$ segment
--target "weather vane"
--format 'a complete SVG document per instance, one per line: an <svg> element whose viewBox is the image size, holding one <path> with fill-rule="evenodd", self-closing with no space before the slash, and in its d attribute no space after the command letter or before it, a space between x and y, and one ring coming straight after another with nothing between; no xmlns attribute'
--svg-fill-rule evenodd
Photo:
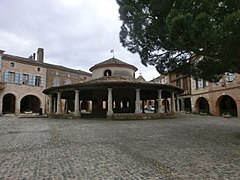
<svg viewBox="0 0 240 180"><path fill-rule="evenodd" d="M114 49L113 49L109 52L113 54L113 59L114 57Z"/></svg>

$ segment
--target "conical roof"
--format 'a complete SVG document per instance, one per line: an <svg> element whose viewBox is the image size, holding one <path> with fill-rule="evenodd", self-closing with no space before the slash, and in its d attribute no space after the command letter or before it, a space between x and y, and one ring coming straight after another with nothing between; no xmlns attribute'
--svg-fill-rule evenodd
<svg viewBox="0 0 240 180"><path fill-rule="evenodd" d="M90 68L90 70L91 72L96 69L104 67L123 67L133 69L135 71L139 70L134 66L118 59L114 57L112 58L111 58L107 60L100 63L96 64Z"/></svg>

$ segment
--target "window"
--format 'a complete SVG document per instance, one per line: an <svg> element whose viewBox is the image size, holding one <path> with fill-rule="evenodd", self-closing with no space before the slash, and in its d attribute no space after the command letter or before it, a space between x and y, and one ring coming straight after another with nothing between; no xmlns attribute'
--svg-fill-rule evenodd
<svg viewBox="0 0 240 180"><path fill-rule="evenodd" d="M208 87L208 81L207 80L203 80L203 88Z"/></svg>
<svg viewBox="0 0 240 180"><path fill-rule="evenodd" d="M59 78L54 78L53 81L53 86L59 86L60 85L60 81Z"/></svg>
<svg viewBox="0 0 240 180"><path fill-rule="evenodd" d="M198 89L202 87L202 80L201 79L197 79L195 80L196 84L196 89Z"/></svg>
<svg viewBox="0 0 240 180"><path fill-rule="evenodd" d="M15 64L14 62L10 62L10 67L14 68Z"/></svg>
<svg viewBox="0 0 240 180"><path fill-rule="evenodd" d="M40 86L41 84L41 77L40 76L36 76L35 79L35 86Z"/></svg>
<svg viewBox="0 0 240 180"><path fill-rule="evenodd" d="M112 74L111 70L105 70L104 72L104 76L111 76Z"/></svg>
<svg viewBox="0 0 240 180"><path fill-rule="evenodd" d="M164 80L165 84L169 84L169 79L166 75L164 79L166 80Z"/></svg>
<svg viewBox="0 0 240 180"><path fill-rule="evenodd" d="M37 67L37 71L40 72L41 68L39 67Z"/></svg>
<svg viewBox="0 0 240 180"><path fill-rule="evenodd" d="M15 81L15 72L9 72L8 77L8 82L10 83L14 83Z"/></svg>
<svg viewBox="0 0 240 180"><path fill-rule="evenodd" d="M66 79L68 80L65 80L65 85L71 84L72 83L70 79Z"/></svg>
<svg viewBox="0 0 240 180"><path fill-rule="evenodd" d="M163 78L161 78L161 82L159 83L164 84L167 83L165 81L165 77Z"/></svg>
<svg viewBox="0 0 240 180"><path fill-rule="evenodd" d="M23 74L23 80L22 84L28 85L29 83L29 75L27 74Z"/></svg>
<svg viewBox="0 0 240 180"><path fill-rule="evenodd" d="M226 75L226 80L227 82L231 82L234 81L234 74L232 73L227 72Z"/></svg>

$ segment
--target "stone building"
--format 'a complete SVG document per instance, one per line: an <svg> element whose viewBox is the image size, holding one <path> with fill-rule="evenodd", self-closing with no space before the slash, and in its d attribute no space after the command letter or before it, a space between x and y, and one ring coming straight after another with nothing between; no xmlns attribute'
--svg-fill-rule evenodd
<svg viewBox="0 0 240 180"><path fill-rule="evenodd" d="M160 83L146 82L141 78L135 78L136 67L115 58L111 58L93 66L89 69L92 73L92 80L79 83L47 88L43 92L50 97L49 106L49 116L61 118L62 117L80 118L81 116L96 117L105 117L113 119L133 119L156 118L160 118L168 116L175 116L179 110L179 103L177 103L175 107L175 101L183 91L182 89L175 86L159 84ZM145 113L143 108L141 108L146 100L153 100L155 105L155 113ZM165 109L161 106L165 99L171 99L171 113L166 113ZM62 106L64 101L64 107Z"/></svg>
<svg viewBox="0 0 240 180"><path fill-rule="evenodd" d="M192 110L194 113L198 113L203 114L208 113L217 116L229 116L240 117L240 75L238 74L228 73L228 72L221 76L222 77L220 81L216 83L211 83L201 79L191 79L191 88L192 86L191 96Z"/></svg>
<svg viewBox="0 0 240 180"><path fill-rule="evenodd" d="M0 50L0 113L2 114L9 115L10 114L19 116L21 114L39 114L46 113L48 99L42 92L45 88L59 85L80 82L84 80L91 79L91 74L86 72L76 70L52 64L44 63L44 51L41 47L37 49L39 50L28 58L5 54L4 51Z"/></svg>
<svg viewBox="0 0 240 180"><path fill-rule="evenodd" d="M216 83L211 83L205 80L201 79L195 79L190 77L174 74L176 73L170 73L166 75L162 75L153 81L164 84L168 84L177 86L184 89L184 93L180 97L181 110L183 111L192 112L198 114L211 114L217 116L229 116L240 117L240 75L236 73L234 74L230 72L223 74L221 80Z"/></svg>

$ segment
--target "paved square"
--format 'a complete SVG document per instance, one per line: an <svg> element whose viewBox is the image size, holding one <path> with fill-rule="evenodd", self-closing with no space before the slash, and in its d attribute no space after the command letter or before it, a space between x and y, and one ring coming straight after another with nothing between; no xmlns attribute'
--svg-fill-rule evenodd
<svg viewBox="0 0 240 180"><path fill-rule="evenodd" d="M235 118L225 119L217 117L190 115L184 115L181 119L134 121L114 121L92 120L63 120L42 118L29 118L19 119L12 117L0 117L0 179L109 179L222 179L239 179L240 175L240 120Z"/></svg>

